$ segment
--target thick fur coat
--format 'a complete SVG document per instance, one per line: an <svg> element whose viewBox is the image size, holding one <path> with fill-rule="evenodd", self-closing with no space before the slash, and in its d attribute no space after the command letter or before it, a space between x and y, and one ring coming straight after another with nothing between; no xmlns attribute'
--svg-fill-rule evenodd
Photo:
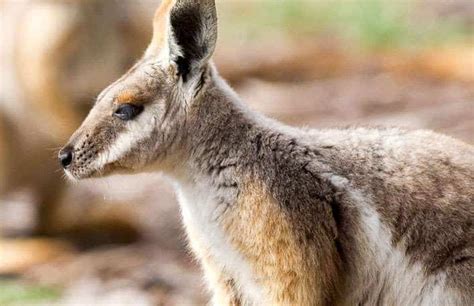
<svg viewBox="0 0 474 306"><path fill-rule="evenodd" d="M67 174L74 180L120 172L161 171L175 184L190 245L201 262L216 305L473 305L474 298L474 148L457 140L427 131L406 131L394 128L357 128L322 130L305 130L285 126L249 110L219 76L209 59L216 43L217 21L214 1L164 1L155 16L153 40L144 57L124 76L105 90L84 122L59 155Z"/></svg>

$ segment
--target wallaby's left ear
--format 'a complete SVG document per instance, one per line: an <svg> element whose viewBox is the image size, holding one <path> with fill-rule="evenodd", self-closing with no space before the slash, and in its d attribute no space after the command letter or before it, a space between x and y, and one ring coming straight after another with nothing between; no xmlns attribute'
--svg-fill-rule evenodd
<svg viewBox="0 0 474 306"><path fill-rule="evenodd" d="M145 54L156 56L163 59L175 62L178 68L178 72L183 79L185 81L204 66L212 55L214 51L217 38L217 14L214 0L163 0L154 17L153 28L154 32L152 41Z"/></svg>

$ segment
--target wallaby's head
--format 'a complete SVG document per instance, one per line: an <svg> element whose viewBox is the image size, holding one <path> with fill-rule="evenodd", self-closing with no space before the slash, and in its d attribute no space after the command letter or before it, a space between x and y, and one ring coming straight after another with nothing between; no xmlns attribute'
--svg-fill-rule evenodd
<svg viewBox="0 0 474 306"><path fill-rule="evenodd" d="M59 159L68 176L77 179L108 174L112 172L139 170L149 165L156 164L164 157L177 142L186 123L187 109L199 95L209 73L209 60L214 50L217 37L217 18L214 0L163 0L154 17L153 26L154 31L152 40L142 59L122 77L107 88L98 96L97 101L80 127L73 135L66 146L59 153Z"/></svg>

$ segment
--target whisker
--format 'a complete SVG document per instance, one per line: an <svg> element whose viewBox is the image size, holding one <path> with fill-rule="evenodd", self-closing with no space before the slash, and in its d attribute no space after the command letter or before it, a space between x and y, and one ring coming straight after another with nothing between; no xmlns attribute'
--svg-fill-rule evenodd
<svg viewBox="0 0 474 306"><path fill-rule="evenodd" d="M63 147L61 146L57 147L46 147L45 150L52 151L58 151Z"/></svg>
<svg viewBox="0 0 474 306"><path fill-rule="evenodd" d="M64 172L61 174L61 178L65 181L68 182L69 180L66 174Z"/></svg>
<svg viewBox="0 0 474 306"><path fill-rule="evenodd" d="M65 175L63 169L57 169L53 172L56 173L62 173L62 175Z"/></svg>

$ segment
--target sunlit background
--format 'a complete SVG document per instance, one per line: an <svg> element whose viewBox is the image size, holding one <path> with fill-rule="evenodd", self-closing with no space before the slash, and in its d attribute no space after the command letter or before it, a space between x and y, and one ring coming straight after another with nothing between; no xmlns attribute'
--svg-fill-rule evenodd
<svg viewBox="0 0 474 306"><path fill-rule="evenodd" d="M151 19L159 0L0 0L0 305L203 305L208 299L198 266L188 251L180 222L179 209L169 185L157 176L116 177L73 184L64 181L55 157L58 149L79 124L101 89L118 77L141 55L151 35ZM474 1L470 0L281 0L218 1L220 28L218 46L214 59L221 73L252 108L289 124L314 127L365 125L396 125L408 128L429 128L474 144Z"/></svg>

